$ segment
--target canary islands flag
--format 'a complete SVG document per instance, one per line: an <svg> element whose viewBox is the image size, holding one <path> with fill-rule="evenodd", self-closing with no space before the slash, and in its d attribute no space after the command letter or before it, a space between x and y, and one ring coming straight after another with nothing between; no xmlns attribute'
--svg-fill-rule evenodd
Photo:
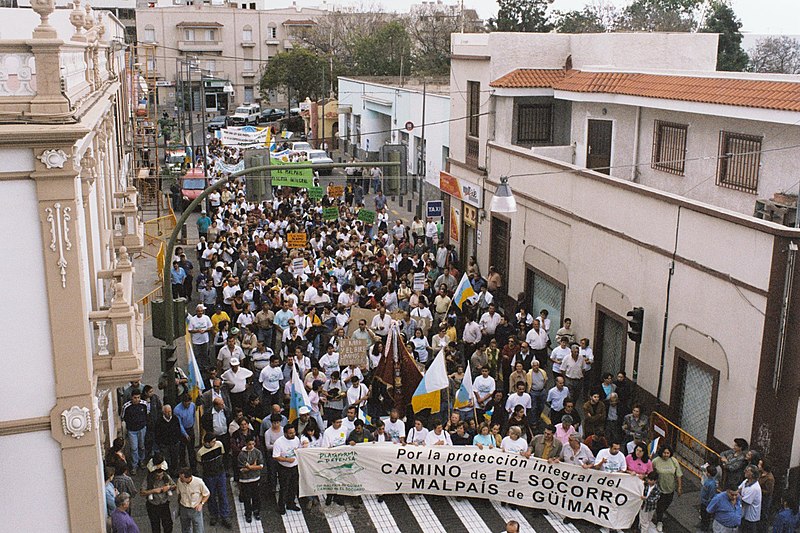
<svg viewBox="0 0 800 533"><path fill-rule="evenodd" d="M464 273L461 280L455 290L453 298L453 302L461 309L464 302L470 298L477 295L471 285L466 273Z"/></svg>
<svg viewBox="0 0 800 533"><path fill-rule="evenodd" d="M187 332L185 337L186 341L186 347L188 358L188 392L193 403L194 403L205 387L200 370L193 352L190 334Z"/></svg>
<svg viewBox="0 0 800 533"><path fill-rule="evenodd" d="M458 409L468 407L473 399L473 387L471 371L469 366L469 362L467 362L467 366L460 386L455 396L454 407Z"/></svg>
<svg viewBox="0 0 800 533"><path fill-rule="evenodd" d="M307 407L310 411L311 407L311 404L306 390L302 380L297 370L297 366L295 365L292 370L292 378L290 402L289 421L290 423L299 417L299 411L301 407Z"/></svg>
<svg viewBox="0 0 800 533"><path fill-rule="evenodd" d="M449 385L446 369L444 352L440 351L428 369L423 375L421 380L415 391L411 401L414 412L418 412L426 408L430 408L432 413L436 413L440 411L441 401L441 390L446 389Z"/></svg>

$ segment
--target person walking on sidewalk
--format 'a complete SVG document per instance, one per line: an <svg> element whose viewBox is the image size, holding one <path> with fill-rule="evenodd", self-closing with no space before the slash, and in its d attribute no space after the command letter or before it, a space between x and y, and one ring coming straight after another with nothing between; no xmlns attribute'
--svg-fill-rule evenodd
<svg viewBox="0 0 800 533"><path fill-rule="evenodd" d="M682 470L679 462L675 459L672 447L668 445L663 445L659 450L657 457L652 460L653 466L653 470L659 474L659 487L662 493L656 509L655 520L657 524L657 528L659 532L663 531L663 517L665 512L672 502L676 491L679 497L682 493Z"/></svg>
<svg viewBox="0 0 800 533"><path fill-rule="evenodd" d="M177 486L179 497L179 513L182 533L204 533L203 507L210 497L210 491L202 479L196 476L193 476L190 468L185 467L180 470Z"/></svg>
<svg viewBox="0 0 800 533"><path fill-rule="evenodd" d="M239 469L239 486L241 495L244 500L245 514L246 522L251 523L254 516L256 521L260 521L260 497L259 495L261 471L264 465L263 455L259 449L255 447L256 439L254 434L250 434L245 439L245 446L238 456L237 465Z"/></svg>

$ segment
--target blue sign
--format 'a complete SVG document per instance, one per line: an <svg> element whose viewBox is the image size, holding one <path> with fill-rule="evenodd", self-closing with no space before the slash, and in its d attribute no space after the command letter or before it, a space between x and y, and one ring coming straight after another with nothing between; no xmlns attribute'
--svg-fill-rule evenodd
<svg viewBox="0 0 800 533"><path fill-rule="evenodd" d="M432 217L434 218L443 216L443 204L441 200L436 200L434 201L427 201L426 207L427 217Z"/></svg>

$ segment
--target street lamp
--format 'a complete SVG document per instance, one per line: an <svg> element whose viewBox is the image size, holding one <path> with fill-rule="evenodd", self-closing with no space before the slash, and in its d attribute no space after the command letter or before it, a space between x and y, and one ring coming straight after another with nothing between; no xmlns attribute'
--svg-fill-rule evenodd
<svg viewBox="0 0 800 533"><path fill-rule="evenodd" d="M517 209L516 201L510 186L508 183L508 177L504 176L500 178L501 183L497 188L492 198L490 205L490 211L494 213L515 213Z"/></svg>

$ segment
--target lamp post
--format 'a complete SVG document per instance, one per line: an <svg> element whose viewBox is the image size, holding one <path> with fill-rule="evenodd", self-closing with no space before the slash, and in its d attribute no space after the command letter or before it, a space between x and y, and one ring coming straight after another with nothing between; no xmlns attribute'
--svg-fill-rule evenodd
<svg viewBox="0 0 800 533"><path fill-rule="evenodd" d="M200 204L212 193L220 189L233 179L252 173L268 170L285 169L285 164L277 165L264 165L238 171L222 178L202 191L184 210L177 222L166 244L165 258L162 276L162 293L165 304L164 311L166 345L161 347L161 368L166 384L164 399L164 404L176 405L177 399L177 388L174 377L174 367L176 362L174 337L175 337L173 297L170 273L174 248L182 229L189 217ZM400 162L373 162L369 163L333 163L315 164L307 163L290 165L293 170L346 168L344 167L400 167Z"/></svg>

